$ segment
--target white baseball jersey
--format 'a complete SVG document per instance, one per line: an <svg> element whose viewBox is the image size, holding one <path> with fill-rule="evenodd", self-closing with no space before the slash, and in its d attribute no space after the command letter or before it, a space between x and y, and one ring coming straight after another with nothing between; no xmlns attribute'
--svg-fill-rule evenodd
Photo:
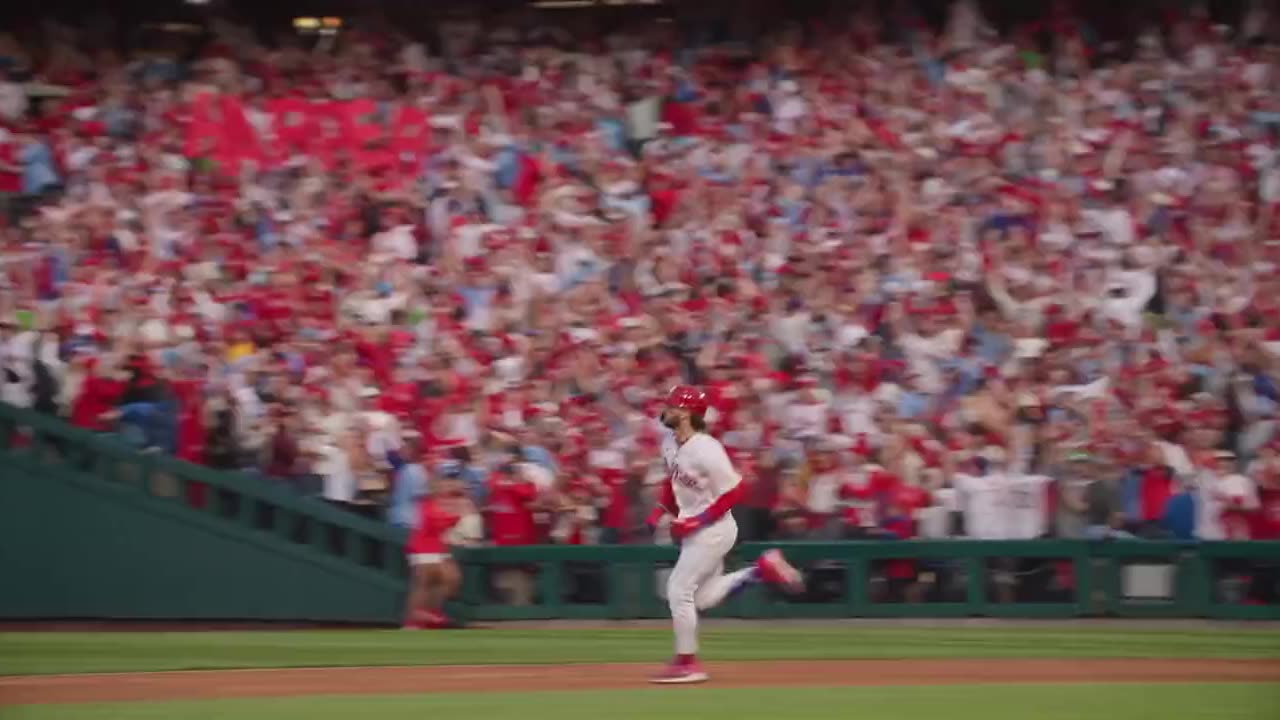
<svg viewBox="0 0 1280 720"><path fill-rule="evenodd" d="M1005 516L1006 528L1005 537L1009 539L1036 539L1041 537L1047 532L1048 518L1048 500L1046 488L1053 479L1042 475L1019 475L1008 477L1005 496L1006 508Z"/></svg>
<svg viewBox="0 0 1280 720"><path fill-rule="evenodd" d="M1004 518L1005 506L1005 476L995 474L979 476L957 474L954 478L954 486L961 493L966 535L973 538L986 539L1004 539L1006 530Z"/></svg>
<svg viewBox="0 0 1280 720"><path fill-rule="evenodd" d="M715 438L705 433L698 432L682 444L678 444L673 435L668 435L663 444L663 455L678 507L678 518L684 518L695 516L708 509L717 498L737 486L741 481L741 477L734 468L722 444Z"/></svg>

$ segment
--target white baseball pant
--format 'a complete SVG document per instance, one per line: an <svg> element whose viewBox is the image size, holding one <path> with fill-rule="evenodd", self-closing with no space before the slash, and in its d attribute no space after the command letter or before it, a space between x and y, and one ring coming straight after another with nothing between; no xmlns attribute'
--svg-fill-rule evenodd
<svg viewBox="0 0 1280 720"><path fill-rule="evenodd" d="M732 515L726 515L717 522L694 533L683 542L677 562L668 579L667 598L672 616L675 636L675 651L677 655L694 654L698 651L697 623L699 611L716 606L735 590L754 580L756 571L755 565L724 575L724 558L733 547L739 530Z"/></svg>

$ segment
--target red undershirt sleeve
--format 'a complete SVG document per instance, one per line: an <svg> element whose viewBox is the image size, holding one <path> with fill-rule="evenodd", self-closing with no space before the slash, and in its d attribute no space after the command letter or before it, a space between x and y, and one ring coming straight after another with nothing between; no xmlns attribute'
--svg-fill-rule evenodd
<svg viewBox="0 0 1280 720"><path fill-rule="evenodd" d="M731 510L742 498L744 494L743 484L739 483L718 497L700 516L704 524L710 524L716 522Z"/></svg>

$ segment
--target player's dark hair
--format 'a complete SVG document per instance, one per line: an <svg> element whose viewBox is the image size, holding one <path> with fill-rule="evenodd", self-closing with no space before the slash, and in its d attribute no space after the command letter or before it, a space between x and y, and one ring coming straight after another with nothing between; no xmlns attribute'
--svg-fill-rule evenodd
<svg viewBox="0 0 1280 720"><path fill-rule="evenodd" d="M707 426L704 417L699 415L690 415L690 423L694 430L701 432L706 432Z"/></svg>

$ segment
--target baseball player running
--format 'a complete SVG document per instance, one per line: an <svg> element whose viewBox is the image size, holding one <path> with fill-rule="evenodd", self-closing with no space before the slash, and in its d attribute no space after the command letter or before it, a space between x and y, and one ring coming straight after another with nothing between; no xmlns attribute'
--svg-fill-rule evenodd
<svg viewBox="0 0 1280 720"><path fill-rule="evenodd" d="M697 661L698 640L697 633L698 611L714 607L730 595L758 580L774 583L791 593L803 590L803 579L776 549L765 552L755 565L724 575L724 558L734 545L739 531L730 511L743 494L740 475L735 471L721 442L705 432L704 415L709 405L705 393L692 386L676 386L670 391L660 421L674 432L664 441L663 451L669 479L663 486L660 505L648 519L652 527L667 513L674 516L671 526L672 537L681 544L680 556L668 579L667 593L675 634L675 659L652 682L670 684L701 683L710 678Z"/></svg>

